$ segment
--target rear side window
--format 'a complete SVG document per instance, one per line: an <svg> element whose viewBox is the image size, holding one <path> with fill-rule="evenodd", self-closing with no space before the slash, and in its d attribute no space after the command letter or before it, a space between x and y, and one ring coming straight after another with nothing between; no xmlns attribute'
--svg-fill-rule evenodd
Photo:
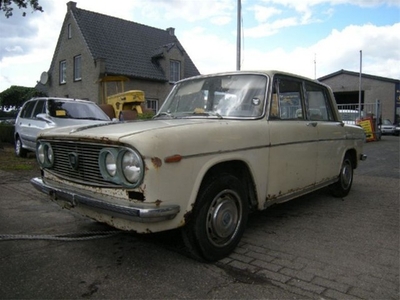
<svg viewBox="0 0 400 300"><path fill-rule="evenodd" d="M308 119L313 120L330 121L334 121L333 111L328 98L326 90L324 87L314 84L310 83L306 83L305 86L306 94L306 98Z"/></svg>
<svg viewBox="0 0 400 300"><path fill-rule="evenodd" d="M21 112L21 117L24 118L31 118L34 107L37 101L29 101L31 102L27 102L25 106L23 108Z"/></svg>

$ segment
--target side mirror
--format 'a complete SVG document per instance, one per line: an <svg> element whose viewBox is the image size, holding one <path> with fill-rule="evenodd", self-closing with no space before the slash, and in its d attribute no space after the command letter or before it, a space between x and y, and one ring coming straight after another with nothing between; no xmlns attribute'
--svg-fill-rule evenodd
<svg viewBox="0 0 400 300"><path fill-rule="evenodd" d="M53 123L53 122L50 116L46 114L42 113L41 113L37 115L36 114L36 118L40 120L42 120L48 123Z"/></svg>

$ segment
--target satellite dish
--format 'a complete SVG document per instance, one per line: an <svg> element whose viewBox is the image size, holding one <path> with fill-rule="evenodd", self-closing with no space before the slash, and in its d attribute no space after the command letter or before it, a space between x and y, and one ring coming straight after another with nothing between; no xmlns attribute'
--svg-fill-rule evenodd
<svg viewBox="0 0 400 300"><path fill-rule="evenodd" d="M44 73L43 71L40 77L40 83L44 85L48 82L49 77L48 73L44 71Z"/></svg>

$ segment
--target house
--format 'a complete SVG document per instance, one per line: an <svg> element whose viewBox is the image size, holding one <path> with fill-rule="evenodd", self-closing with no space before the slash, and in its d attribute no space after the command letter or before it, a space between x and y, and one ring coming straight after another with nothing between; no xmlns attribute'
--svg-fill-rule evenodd
<svg viewBox="0 0 400 300"><path fill-rule="evenodd" d="M78 8L76 2L69 1L67 5L67 11L48 73L43 71L40 82L46 87L49 96L87 99L101 104L106 103L107 96L129 90L144 90L146 97L146 106L156 111L167 95L176 81L199 74L198 70L189 56L175 35L174 28L168 28L164 30Z"/></svg>
<svg viewBox="0 0 400 300"><path fill-rule="evenodd" d="M389 119L393 122L400 122L400 81L397 79L388 78L361 73L361 104L374 103L378 100L380 101L381 111L381 119ZM334 93L336 100L339 105L346 104L352 104L359 103L360 79L360 73L344 70L340 70L319 78L318 80L330 86Z"/></svg>

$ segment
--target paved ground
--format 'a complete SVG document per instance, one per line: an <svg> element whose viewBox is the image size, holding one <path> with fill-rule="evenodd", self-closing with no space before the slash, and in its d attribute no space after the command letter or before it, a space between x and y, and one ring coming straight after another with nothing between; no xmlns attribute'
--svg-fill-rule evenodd
<svg viewBox="0 0 400 300"><path fill-rule="evenodd" d="M107 238L78 241L30 240L0 240L0 299L79 298L151 298L290 299L399 299L399 215L399 137L383 137L383 141L366 144L365 150L370 158L357 170L352 192L344 199L332 198L326 189L252 215L244 237L240 245L231 256L214 264L199 263L182 255L181 243L175 232L150 236L144 236L122 233ZM55 234L110 230L112 229L61 209L29 185L30 172L26 174L0 171L0 234Z"/></svg>

